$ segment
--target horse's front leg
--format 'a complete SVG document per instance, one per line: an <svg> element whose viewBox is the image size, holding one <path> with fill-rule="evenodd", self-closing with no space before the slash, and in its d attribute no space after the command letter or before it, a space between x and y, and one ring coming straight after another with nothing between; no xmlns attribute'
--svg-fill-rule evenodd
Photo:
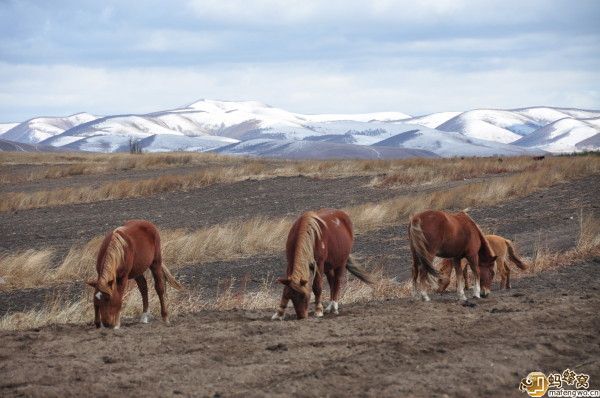
<svg viewBox="0 0 600 398"><path fill-rule="evenodd" d="M438 283L438 288L436 292L441 293L445 291L450 283L453 266L452 261L447 259L444 259L440 268L438 272L439 272Z"/></svg>
<svg viewBox="0 0 600 398"><path fill-rule="evenodd" d="M284 320L285 315L285 311L287 307L289 300L290 299L284 295L286 294L282 294L282 299L281 297L280 305L278 309L271 319L274 320Z"/></svg>
<svg viewBox="0 0 600 398"><path fill-rule="evenodd" d="M476 253L475 255L466 257L470 265L473 275L473 298L481 298L480 280L479 263L478 255Z"/></svg>
<svg viewBox="0 0 600 398"><path fill-rule="evenodd" d="M453 258L452 263L455 271L457 282L457 291L458 299L462 301L466 301L467 299L465 292L465 275L462 271L461 266L461 258Z"/></svg>
<svg viewBox="0 0 600 398"><path fill-rule="evenodd" d="M322 298L323 276L323 272L321 271L315 275L313 283L313 292L315 296L315 317L323 317L323 307Z"/></svg>
<svg viewBox="0 0 600 398"><path fill-rule="evenodd" d="M95 304L94 305L94 311L95 317L94 321L96 328L100 328L102 326L100 318L99 309L99 305Z"/></svg>

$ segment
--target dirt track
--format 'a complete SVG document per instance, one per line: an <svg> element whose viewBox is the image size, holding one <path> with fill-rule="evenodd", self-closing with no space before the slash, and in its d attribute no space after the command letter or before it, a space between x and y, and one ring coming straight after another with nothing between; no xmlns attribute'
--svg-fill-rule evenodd
<svg viewBox="0 0 600 398"><path fill-rule="evenodd" d="M91 327L61 326L23 332L2 332L0 396L75 396L91 394L97 396L285 396L292 394L303 396L458 396L471 397L484 396L523 397L517 389L520 379L531 370L561 371L568 367L590 374L593 388L600 386L600 317L600 263L591 262L519 281L519 288L510 292L497 292L490 298L477 301L475 307L460 306L452 294L435 297L432 303L415 302L409 299L342 306L340 316L327 316L321 320L271 322L267 311L204 312L175 319L170 328L155 320L149 325L129 324L116 331L97 331Z"/></svg>

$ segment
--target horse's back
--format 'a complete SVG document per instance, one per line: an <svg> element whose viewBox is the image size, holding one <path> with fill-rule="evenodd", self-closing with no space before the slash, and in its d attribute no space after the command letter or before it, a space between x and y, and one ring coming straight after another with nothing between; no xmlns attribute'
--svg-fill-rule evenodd
<svg viewBox="0 0 600 398"><path fill-rule="evenodd" d="M468 246L473 245L478 246L480 240L477 226L467 214L463 212L453 213L434 210L429 210L414 215L411 219L411 224L418 222L428 244L430 250L440 257L448 258L462 256L469 251Z"/></svg>
<svg viewBox="0 0 600 398"><path fill-rule="evenodd" d="M144 220L129 220L121 227L117 228L117 231L121 231L126 237L134 255L134 265L138 265L149 266L152 262L160 260L160 237L157 227L151 222Z"/></svg>
<svg viewBox="0 0 600 398"><path fill-rule="evenodd" d="M323 239L326 243L327 247L327 256L329 261L339 263L345 263L352 250L354 237L353 234L353 226L348 214L341 210L333 209L321 209L317 211L318 216L325 222L326 227L323 231Z"/></svg>

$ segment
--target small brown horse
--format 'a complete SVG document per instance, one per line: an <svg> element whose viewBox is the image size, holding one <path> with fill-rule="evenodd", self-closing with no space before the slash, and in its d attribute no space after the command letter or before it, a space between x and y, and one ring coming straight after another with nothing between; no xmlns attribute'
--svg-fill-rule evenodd
<svg viewBox="0 0 600 398"><path fill-rule="evenodd" d="M457 292L460 300L466 300L463 275L460 271L460 262L462 258L466 258L470 265L475 277L473 296L479 298L481 293L480 284L489 292L494 273L493 266L496 257L480 229L474 221L464 212L450 213L439 211L427 211L411 216L408 229L411 252L413 259L413 291L416 296L420 295L425 302L430 300L427 292L426 279L435 285L438 273L432 265L433 258L437 256L451 259L457 275Z"/></svg>
<svg viewBox="0 0 600 398"><path fill-rule="evenodd" d="M331 301L325 311L338 314L338 303L341 286L347 269L354 275L366 283L373 283L370 275L363 269L353 262L350 255L353 244L353 227L348 215L342 211L333 209L323 209L316 211L309 211L302 214L294 223L289 233L286 245L287 267L286 278L279 278L279 282L285 284L279 310L271 318L283 320L288 303L291 299L298 319L307 318L310 298L310 288L309 281L314 273L312 289L315 295L315 316L323 317L323 306L321 299L324 273L326 275L331 290Z"/></svg>
<svg viewBox="0 0 600 398"><path fill-rule="evenodd" d="M517 255L511 241L503 237L495 235L486 235L486 238L491 248L497 257L496 262L496 269L501 278L501 287L507 289L511 289L510 280L510 269L508 265L510 260L521 269L525 270L527 267ZM453 267L452 262L448 259L444 259L439 270L440 276L438 280L438 293L443 292L449 285ZM463 271L463 276L467 289L467 273L468 269L464 260L460 263Z"/></svg>
<svg viewBox="0 0 600 398"><path fill-rule="evenodd" d="M160 239L157 228L150 222L142 220L133 220L127 222L122 226L108 233L102 243L98 254L96 268L99 277L86 283L95 288L94 297L95 323L96 327L120 328L120 315L123 299L129 279L134 279L142 295L143 311L140 321L147 324L149 320L148 305L148 288L144 273L149 267L153 276L155 288L159 297L163 321L168 322L168 313L164 298L165 290L165 279L174 287L180 290L181 286L162 263Z"/></svg>

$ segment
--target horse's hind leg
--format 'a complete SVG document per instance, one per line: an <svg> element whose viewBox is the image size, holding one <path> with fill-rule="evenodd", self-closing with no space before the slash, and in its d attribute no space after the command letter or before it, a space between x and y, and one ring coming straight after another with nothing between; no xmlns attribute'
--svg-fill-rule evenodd
<svg viewBox="0 0 600 398"><path fill-rule="evenodd" d="M418 284L419 270L419 265L420 263L418 257L415 252L411 244L411 251L413 259L412 278L412 291L413 297L417 298L420 296Z"/></svg>
<svg viewBox="0 0 600 398"><path fill-rule="evenodd" d="M150 315L148 311L148 290L147 283L146 279L144 275L141 275L137 277L136 276L135 280L140 291L142 298L143 308L143 312L140 318L140 323L148 323L150 319Z"/></svg>
<svg viewBox="0 0 600 398"><path fill-rule="evenodd" d="M474 280L473 283L473 298L481 298L480 280L479 269L479 262L478 255L476 254L471 256L467 256L467 260L471 268L473 275Z"/></svg>
<svg viewBox="0 0 600 398"><path fill-rule="evenodd" d="M507 263L508 262L504 262L504 268L506 277L505 278L505 283L504 288L507 289L511 289L510 276L511 271Z"/></svg>
<svg viewBox="0 0 600 398"><path fill-rule="evenodd" d="M462 301L466 301L467 299L465 292L465 274L461 268L461 258L452 258L452 264L455 270L457 281L457 291L458 299ZM466 265L465 268L466 270Z"/></svg>
<svg viewBox="0 0 600 398"><path fill-rule="evenodd" d="M158 295L160 303L161 309L161 314L162 318L165 323L169 324L168 313L165 301L165 277L163 272L161 262L156 262L151 265L151 271L153 276L155 289Z"/></svg>
<svg viewBox="0 0 600 398"><path fill-rule="evenodd" d="M333 270L329 269L326 274L326 275L330 290L330 301L328 305L324 310L326 313L330 313L333 309L333 296L335 280L335 276Z"/></svg>
<svg viewBox="0 0 600 398"><path fill-rule="evenodd" d="M346 268L344 263L344 266L337 268L333 273L332 284L330 284L331 292L331 300L325 312L332 312L337 315L339 312L338 302L342 283L345 276Z"/></svg>

